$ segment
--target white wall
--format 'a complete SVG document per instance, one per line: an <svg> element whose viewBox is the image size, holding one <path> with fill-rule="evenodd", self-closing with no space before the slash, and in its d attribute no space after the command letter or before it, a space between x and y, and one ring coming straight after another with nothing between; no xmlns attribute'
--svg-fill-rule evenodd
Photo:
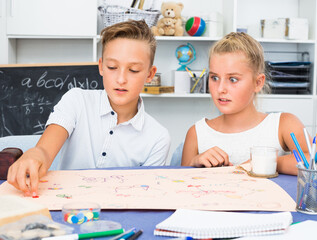
<svg viewBox="0 0 317 240"><path fill-rule="evenodd" d="M0 64L2 63L6 63L7 61L7 57L6 59L8 48L6 38L6 20L5 22L6 14L6 0L0 0L0 47L1 45L0 50L1 54L0 55Z"/></svg>
<svg viewBox="0 0 317 240"><path fill-rule="evenodd" d="M171 136L172 140L168 161L169 161L174 151L178 145L184 141L188 129L197 121L204 117L211 118L219 115L219 111L215 107L212 102L211 98L168 98L157 98L143 97L145 106L145 110L163 125L167 128Z"/></svg>

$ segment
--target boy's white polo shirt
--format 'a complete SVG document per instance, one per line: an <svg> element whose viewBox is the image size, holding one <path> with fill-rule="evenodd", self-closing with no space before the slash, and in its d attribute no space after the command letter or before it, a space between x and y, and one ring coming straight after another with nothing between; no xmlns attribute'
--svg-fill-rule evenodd
<svg viewBox="0 0 317 240"><path fill-rule="evenodd" d="M63 95L62 99L58 103L50 115L46 125L55 124L62 126L68 131L69 136L62 149L62 156L57 169L82 169L95 168L118 167L147 166L156 166L165 165L170 145L170 137L168 131L153 118L144 111L144 105L141 97L138 106L138 112L133 118L126 122L117 125L117 115L111 107L105 90L85 90L78 88L73 88Z"/></svg>

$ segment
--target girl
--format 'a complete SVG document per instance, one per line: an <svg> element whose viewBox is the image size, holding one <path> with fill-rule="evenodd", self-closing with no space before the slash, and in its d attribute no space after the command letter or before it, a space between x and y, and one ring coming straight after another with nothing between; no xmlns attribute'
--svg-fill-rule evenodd
<svg viewBox="0 0 317 240"><path fill-rule="evenodd" d="M255 146L269 146L278 148L277 170L281 173L297 175L296 161L293 155L285 153L296 148L289 133L294 132L307 158L309 157L308 150L305 141L303 130L303 125L297 117L289 113L272 113L268 114L257 111L254 102L256 94L266 87L265 76L264 72L265 68L264 56L262 47L255 39L244 33L230 33L212 47L209 54L209 85L210 91L214 104L222 114L218 117L210 120L204 118L198 122L188 130L184 145L182 161L182 166L211 167L237 165L249 160L250 156L250 147Z"/></svg>

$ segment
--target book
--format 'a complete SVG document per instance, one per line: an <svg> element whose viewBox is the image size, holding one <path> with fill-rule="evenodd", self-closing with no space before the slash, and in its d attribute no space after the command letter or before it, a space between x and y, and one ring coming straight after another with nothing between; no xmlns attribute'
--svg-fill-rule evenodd
<svg viewBox="0 0 317 240"><path fill-rule="evenodd" d="M40 204L35 203L25 198L12 195L2 195L4 196L0 196L0 226L13 222L14 222L22 218L27 216L41 214L50 218L51 218L51 216L49 210L45 207Z"/></svg>
<svg viewBox="0 0 317 240"><path fill-rule="evenodd" d="M213 238L230 238L248 236L255 236L276 234L285 232L292 222L292 216L290 212L283 212L263 214L231 212L217 212L196 210L184 209L178 209L168 218L155 226L154 235L178 237L184 237L188 236L196 239Z"/></svg>

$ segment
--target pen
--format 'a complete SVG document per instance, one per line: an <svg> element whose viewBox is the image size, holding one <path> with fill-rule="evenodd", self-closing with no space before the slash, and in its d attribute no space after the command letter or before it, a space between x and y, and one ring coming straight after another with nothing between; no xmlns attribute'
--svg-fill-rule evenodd
<svg viewBox="0 0 317 240"><path fill-rule="evenodd" d="M79 234L73 234L65 235L61 236L51 237L42 238L42 240L69 240L86 239L95 238L108 236L115 235L125 232L124 231L123 229L115 229L117 230L113 230L98 232L87 233Z"/></svg>
<svg viewBox="0 0 317 240"><path fill-rule="evenodd" d="M137 2L137 0L133 0L130 7L133 8L134 8Z"/></svg>
<svg viewBox="0 0 317 240"><path fill-rule="evenodd" d="M303 129L304 133L307 146L310 156L311 154L311 147L308 133L306 128L304 127Z"/></svg>
<svg viewBox="0 0 317 240"><path fill-rule="evenodd" d="M315 160L316 144L316 137L314 137L311 150L310 159L310 169L313 170L314 170L315 166Z"/></svg>
<svg viewBox="0 0 317 240"><path fill-rule="evenodd" d="M307 196L309 192L310 186L310 182L309 184L310 178L310 174L309 174L307 182L305 184L303 196L301 202L301 207L304 211L306 208L306 206Z"/></svg>
<svg viewBox="0 0 317 240"><path fill-rule="evenodd" d="M132 228L128 230L119 235L112 238L109 240L118 240L119 239L128 233L129 233L136 230L134 229L136 228Z"/></svg>
<svg viewBox="0 0 317 240"><path fill-rule="evenodd" d="M128 238L128 240L134 240L138 238L143 232L142 228L141 230L137 231L134 235Z"/></svg>
<svg viewBox="0 0 317 240"><path fill-rule="evenodd" d="M134 235L127 239L130 240L134 240L138 238L143 232L143 230L139 230L139 231L134 234Z"/></svg>
<svg viewBox="0 0 317 240"><path fill-rule="evenodd" d="M297 149L303 161L306 168L308 169L309 167L309 165L303 152L293 132L291 133L290 134Z"/></svg>
<svg viewBox="0 0 317 240"><path fill-rule="evenodd" d="M188 73L189 73L190 77L194 77L193 78L195 77L191 71L186 67L185 68Z"/></svg>
<svg viewBox="0 0 317 240"><path fill-rule="evenodd" d="M121 240L127 240L128 239L135 234L135 230L130 231L132 232L127 233L120 238L118 239Z"/></svg>
<svg viewBox="0 0 317 240"><path fill-rule="evenodd" d="M301 168L305 169L305 167L302 162L296 150L294 148L293 153L298 164Z"/></svg>
<svg viewBox="0 0 317 240"><path fill-rule="evenodd" d="M312 154L314 155L313 160L313 164L312 168L313 170L317 170L316 167L316 157L317 153L315 152ZM315 137L316 139L317 137L317 133ZM316 151L316 147L315 145L315 150L313 151Z"/></svg>
<svg viewBox="0 0 317 240"><path fill-rule="evenodd" d="M146 0L140 0L138 7L138 9L142 10L143 9L144 1Z"/></svg>
<svg viewBox="0 0 317 240"><path fill-rule="evenodd" d="M205 67L199 77L200 79L204 74L206 69Z"/></svg>

